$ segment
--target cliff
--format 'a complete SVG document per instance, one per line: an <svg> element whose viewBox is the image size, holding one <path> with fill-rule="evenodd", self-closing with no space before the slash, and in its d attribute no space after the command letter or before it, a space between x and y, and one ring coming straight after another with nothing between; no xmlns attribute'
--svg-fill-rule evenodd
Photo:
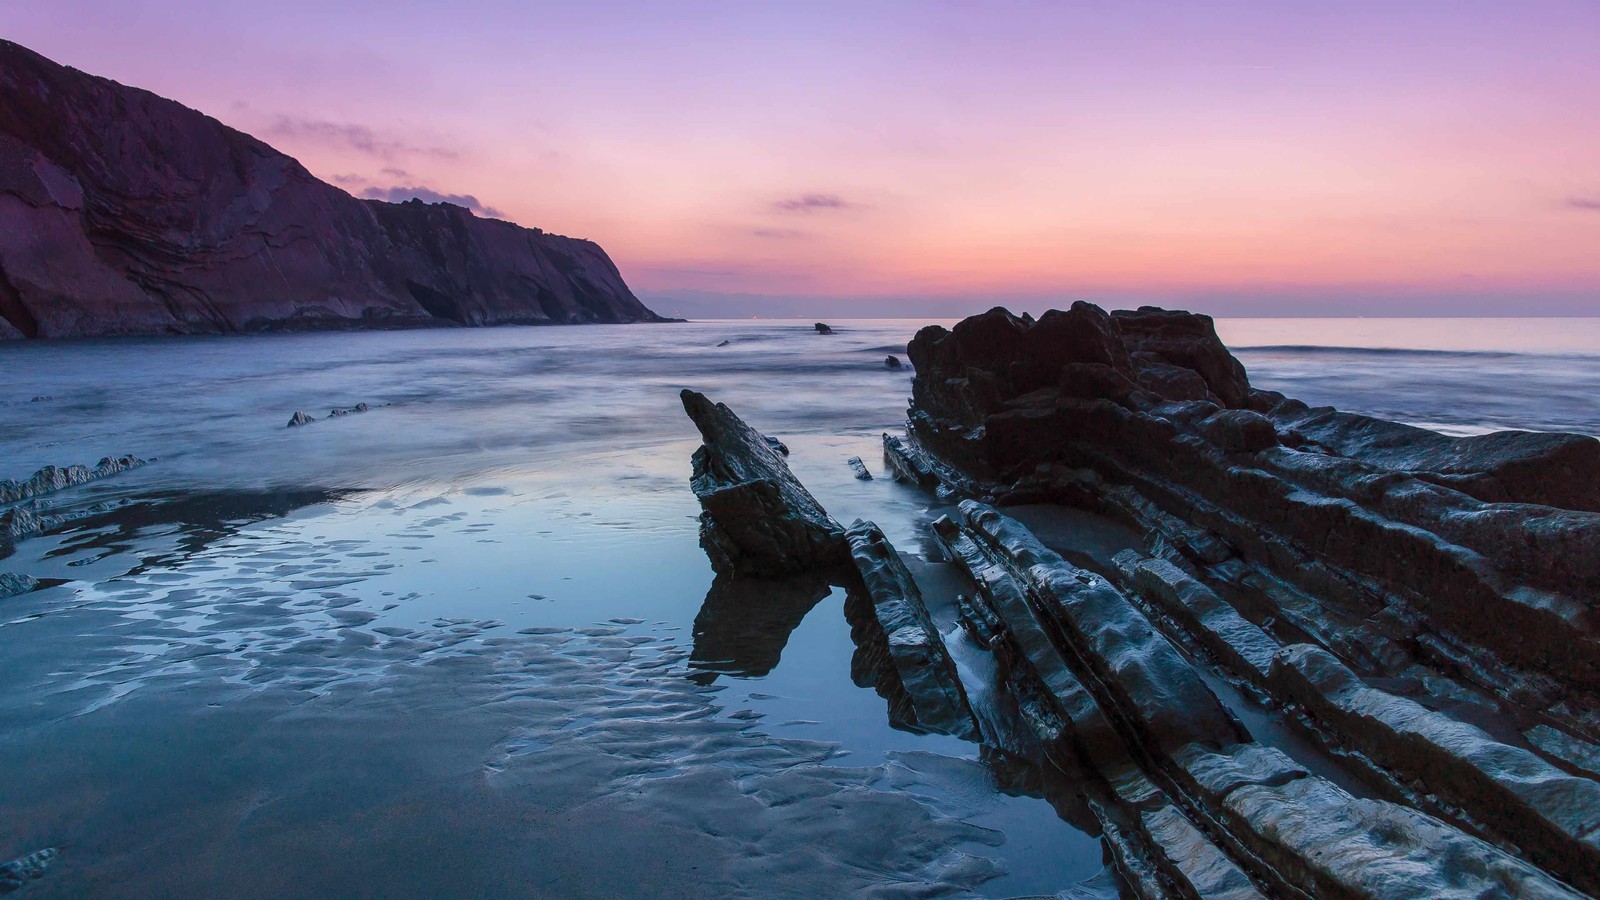
<svg viewBox="0 0 1600 900"><path fill-rule="evenodd" d="M0 339L150 334L222 333L329 328L663 321L634 296L599 245L476 216L462 207L413 201L397 204L358 199L314 177L295 160L252 137L171 100L60 65L16 44L0 40Z"/></svg>

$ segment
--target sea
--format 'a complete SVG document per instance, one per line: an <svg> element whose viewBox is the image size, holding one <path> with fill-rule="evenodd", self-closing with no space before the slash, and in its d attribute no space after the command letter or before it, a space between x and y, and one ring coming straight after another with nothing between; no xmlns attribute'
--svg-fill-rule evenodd
<svg viewBox="0 0 1600 900"><path fill-rule="evenodd" d="M962 586L929 537L928 524L947 507L882 471L881 434L902 431L912 372L885 366L927 320L835 320L830 336L797 319L0 344L0 478L132 452L150 464L46 499L65 524L17 544L0 569L40 578L41 588L0 604L0 862L54 847L50 869L25 889L31 897L564 897L1117 896L1093 819L1069 793L1050 793L970 742L893 727L883 698L853 668L854 646L838 586L717 581L699 545L688 461L699 440L677 394L699 389L790 447L789 465L837 520L874 519L911 564L961 665L982 665L954 623L953 598ZM1600 319L1219 319L1216 327L1261 389L1460 436L1512 429L1600 434ZM1105 556L1140 539L1105 523L1040 522L1054 542L1086 541ZM861 457L875 477L858 481L845 461ZM316 421L285 427L297 410Z"/></svg>

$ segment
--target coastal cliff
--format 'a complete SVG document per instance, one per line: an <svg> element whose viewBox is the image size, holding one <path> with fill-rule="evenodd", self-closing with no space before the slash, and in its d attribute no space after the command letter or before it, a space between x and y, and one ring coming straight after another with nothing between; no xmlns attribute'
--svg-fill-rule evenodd
<svg viewBox="0 0 1600 900"><path fill-rule="evenodd" d="M635 298L607 254L597 244L475 215L453 204L362 200L316 178L289 155L172 100L59 65L15 43L0 40L0 339L457 325L607 323L664 321Z"/></svg>

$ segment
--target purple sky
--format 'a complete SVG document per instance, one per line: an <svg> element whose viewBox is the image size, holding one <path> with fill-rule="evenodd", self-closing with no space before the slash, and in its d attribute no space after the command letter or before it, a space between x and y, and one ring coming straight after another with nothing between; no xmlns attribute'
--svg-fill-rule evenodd
<svg viewBox="0 0 1600 900"><path fill-rule="evenodd" d="M90 2L11 0L0 7L0 32L59 61L170 96L267 140L358 196L447 199L522 223L599 240L638 292L663 311L690 314L955 314L1002 302L1034 310L1080 297L1115 305L1154 301L1225 314L1600 314L1600 2L1042 4L844 3L380 3Z"/></svg>

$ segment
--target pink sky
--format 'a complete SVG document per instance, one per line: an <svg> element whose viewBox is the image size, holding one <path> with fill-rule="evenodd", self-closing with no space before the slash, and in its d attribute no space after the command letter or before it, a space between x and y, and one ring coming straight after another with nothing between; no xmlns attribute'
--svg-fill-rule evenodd
<svg viewBox="0 0 1600 900"><path fill-rule="evenodd" d="M1112 304L1157 302L1228 314L1600 314L1600 4L1593 2L1297 4L590 3L352 4L12 1L0 8L0 33L65 63L172 97L268 141L353 193L469 195L510 220L600 241L641 296L664 312L953 314L1001 302L1032 309L1080 297Z"/></svg>

